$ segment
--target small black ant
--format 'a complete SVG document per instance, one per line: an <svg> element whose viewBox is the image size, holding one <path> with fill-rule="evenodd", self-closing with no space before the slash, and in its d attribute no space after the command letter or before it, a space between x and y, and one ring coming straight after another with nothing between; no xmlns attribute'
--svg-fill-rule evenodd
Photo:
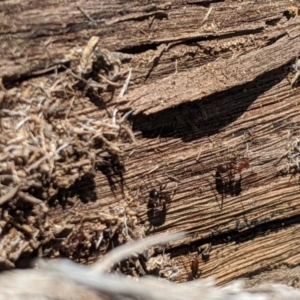
<svg viewBox="0 0 300 300"><path fill-rule="evenodd" d="M154 205L154 209L158 211L162 211L164 206L171 201L171 195L169 191L164 191L165 185L163 188L160 184L160 189L158 190L154 189L150 190L149 195L150 199L149 203L150 202Z"/></svg>
<svg viewBox="0 0 300 300"><path fill-rule="evenodd" d="M151 189L149 193L149 200L147 206L148 210L147 211L148 219L151 225L154 226L160 226L165 223L166 216L167 210L167 206L171 201L171 192L166 190L164 190L166 186L165 184L164 186L160 185L159 190L155 189Z"/></svg>

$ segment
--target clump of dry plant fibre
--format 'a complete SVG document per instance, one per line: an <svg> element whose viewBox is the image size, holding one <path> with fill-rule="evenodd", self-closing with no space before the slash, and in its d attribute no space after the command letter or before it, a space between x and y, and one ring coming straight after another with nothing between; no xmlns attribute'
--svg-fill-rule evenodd
<svg viewBox="0 0 300 300"><path fill-rule="evenodd" d="M109 112L105 108L105 104L100 95L112 84L111 71L115 76L119 69L119 65L116 60L103 59L107 54L96 47L100 38L92 37L84 49L77 48L69 53L65 58L66 64L59 64L44 71L42 75L36 73L28 79L22 81L17 84L3 84L0 93L0 209L1 216L0 227L1 238L0 245L0 268L14 268L14 263L23 252L31 252L37 249L52 230L47 222L48 202L55 197L59 191L68 189L79 180L92 174L96 167L106 163L112 157L122 157L124 142L135 140L130 128L125 122L130 112L120 114L117 109ZM89 113L91 99L99 104L99 111L96 118Z"/></svg>

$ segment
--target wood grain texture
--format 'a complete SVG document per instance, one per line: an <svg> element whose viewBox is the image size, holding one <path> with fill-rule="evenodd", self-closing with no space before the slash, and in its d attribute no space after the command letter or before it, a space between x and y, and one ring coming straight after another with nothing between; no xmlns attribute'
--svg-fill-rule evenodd
<svg viewBox="0 0 300 300"><path fill-rule="evenodd" d="M251 82L260 76L267 76L267 70L270 72L279 68L293 60L299 48L300 40L300 36L296 37L291 37L285 36L272 45L263 48L245 55L208 63L201 67L174 75L170 76L159 83L155 82L135 90L122 99L117 100L117 104L125 103L126 107L130 106L138 113L142 112L146 114L154 113L187 102L205 98L207 96L241 85Z"/></svg>
<svg viewBox="0 0 300 300"><path fill-rule="evenodd" d="M70 58L67 54L71 48L84 45L91 36L95 35L101 37L102 47L117 51L128 50L138 47L155 48L159 45L175 42L184 43L200 42L200 49L206 50L209 46L209 41L229 37L254 37L253 43L260 43L272 30L274 26L279 26L277 36L282 35L281 22L287 31L294 21L287 22L283 14L291 4L287 1L279 1L275 4L266 2L258 3L247 2L239 3L211 3L212 10L205 23L203 21L208 11L207 5L185 3L179 0L168 2L154 1L150 4L133 1L125 7L123 1L115 1L108 3L96 1L89 1L81 5L79 10L77 1L44 1L42 5L37 1L24 1L20 4L13 1L2 1L0 8L0 12L2 16L0 60L0 76L13 76L25 74L60 63L68 62ZM264 36L255 41L256 34L264 32ZM89 15L97 24L92 23L81 11ZM243 22L247 17L247 24Z"/></svg>
<svg viewBox="0 0 300 300"><path fill-rule="evenodd" d="M279 231L268 234L267 232L257 232L256 238L247 240L243 242L243 240L230 241L212 245L212 249L210 253L210 260L205 262L197 252L193 252L187 253L181 250L183 255L172 258L168 263L174 266L177 266L180 272L178 276L184 283L189 275L191 260L195 257L199 257L199 269L200 277L206 277L212 274L216 276L217 283L222 285L238 278L246 276L248 277L257 274L258 270L261 272L267 270L274 270L284 266L289 267L297 265L299 261L299 225L294 225L287 229L276 228ZM291 275L288 280L292 281ZM286 284L291 284L291 282L286 282Z"/></svg>
<svg viewBox="0 0 300 300"><path fill-rule="evenodd" d="M151 188L157 188L159 182L168 183L167 188L172 190L178 185L167 214L165 224L153 231L158 232L172 229L172 231L188 230L191 236L189 242L236 230L238 221L241 227L254 227L258 224L291 217L299 214L298 193L298 175L279 176L279 171L285 168L287 162L285 158L278 162L280 156L286 152L286 146L289 138L288 133L293 128L293 138L299 135L298 122L298 91L292 91L284 78L282 83L266 92L249 105L246 100L250 92L232 93L228 96L222 95L214 102L207 102L201 109L207 110L210 117L206 120L201 119L201 110L197 111L197 104L189 104L164 114L150 117L142 124L145 138L140 134L137 145L134 145L134 153L125 160L124 187L133 198L138 190L138 199L141 204L141 219L147 223L146 204L148 200L148 193ZM228 160L237 154L241 156L245 155L250 158L250 168L242 173L241 192L238 196L224 195L224 200L216 190L215 175L217 165ZM101 191L96 191L101 203L114 203L115 195L110 193L108 187ZM106 178L99 175L97 179L97 186L105 187ZM282 98L289 97L289 101L273 99L275 90ZM164 118L172 115L176 116L175 121ZM100 201L90 206L96 208ZM236 104L241 103L238 110ZM228 120L229 115L233 118Z"/></svg>
<svg viewBox="0 0 300 300"><path fill-rule="evenodd" d="M86 195L93 200L86 203L78 201L73 208L56 207L49 210L49 225L54 226L72 214L73 223L89 226L94 232L103 230L99 223L107 221L109 215L123 215L133 210L137 217L133 238L166 232L188 231L188 238L170 244L167 251L174 252L174 264L178 265L181 271L178 281L184 281L188 272L190 258L196 246L206 242L213 244L209 262L200 265L203 277L217 274L218 284L224 284L234 279L279 264L297 265L299 257L297 228L300 214L299 195L299 173L283 175L288 162L285 156L288 143L300 137L299 86L291 87L291 66L299 54L300 44L300 23L298 14L291 16L288 10L292 3L288 1L248 1L244 2L224 1L219 2L197 1L131 1L124 5L124 1L88 1L79 5L77 1L36 1L3 1L0 5L0 75L6 88L30 77L54 67L71 64L76 50L84 48L91 36L100 36L100 48L132 55L132 60L121 63L121 70L125 73L132 67L132 75L127 96L118 99L118 87L113 96L107 91L102 95L110 112L117 108L121 111L134 110L130 120L137 142L126 145L123 171L112 173L105 169L97 170L94 179L76 187L76 196ZM216 166L244 156L250 158L250 168L235 175L233 186L218 189ZM159 187L160 182L173 193L165 214L155 219L147 207L150 189ZM100 117L99 106L92 102L82 111L74 109L72 115ZM242 237L245 232L245 242L238 244L227 239L233 236ZM132 198L139 204L133 208L129 207ZM185 253L175 253L180 247L184 247ZM267 236L256 231L260 226ZM298 7L300 2L295 0L292 5ZM110 217L115 225L118 218Z"/></svg>

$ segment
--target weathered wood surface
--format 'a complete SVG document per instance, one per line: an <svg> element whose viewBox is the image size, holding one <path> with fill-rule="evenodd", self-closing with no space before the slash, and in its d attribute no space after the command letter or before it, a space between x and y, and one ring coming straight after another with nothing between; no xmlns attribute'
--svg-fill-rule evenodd
<svg viewBox="0 0 300 300"><path fill-rule="evenodd" d="M283 228L287 225L291 225L291 221L286 224L282 224L278 227L273 226L273 232L269 233L264 230L256 230L255 234L241 235L236 234L231 236L223 237L223 239L216 239L213 245L209 261L203 261L201 255L196 251L191 251L187 248L181 248L176 251L178 256L171 258L168 264L176 267L179 271L178 277L184 282L189 276L191 271L190 266L192 261L197 257L199 261L199 276L205 278L215 273L217 283L221 285L238 278L245 277L251 277L267 270L271 270L298 265L300 252L299 249L299 224L293 225L288 228ZM289 277L290 282L282 281L280 282L291 285L293 279L298 279ZM269 275L268 281L272 281ZM273 283L277 279L274 277Z"/></svg>
<svg viewBox="0 0 300 300"><path fill-rule="evenodd" d="M89 1L80 5L81 11L77 8L78 1L22 1L3 1L0 5L1 25L0 74L6 87L20 76L30 76L56 65L65 64L71 60L70 52L78 47L84 47L91 36L100 36L101 47L133 55L131 61L122 64L122 70L132 69L133 74L127 95L120 99L116 97L108 104L109 108L133 109L132 125L138 142L128 145L128 156L123 160L125 171L121 177L97 172L94 191L96 201L77 205L72 211L78 219L84 218L86 223L96 222L100 214L124 209L125 199L138 198L136 235L187 230L189 238L169 245L169 250L180 245L186 249L205 242L212 242L212 251L209 263L200 264L203 278L216 273L220 284L280 263L297 264L299 255L295 241L297 234L293 227L272 229L270 222L283 223L291 217L294 225L300 212L298 175L278 176L280 170L286 167L287 159L278 160L286 151L287 141L299 138L299 87L291 88L291 66L300 51L300 23L298 14L292 17L288 11L291 1L224 2L160 1L144 2L132 1L125 4L121 1ZM250 157L250 168L242 172L241 191L237 196L219 194L216 189L215 173L217 164L230 161L235 154ZM158 181L167 184L167 188L177 189L165 216L151 225L147 213L148 194L150 189L159 186ZM233 243L226 244L229 238L247 232L246 241L238 247ZM53 223L65 217L66 212L59 208L50 212ZM177 278L180 282L186 279L187 261ZM97 115L99 107L92 105L83 114ZM190 253L173 258L177 264L190 258ZM256 229L263 225L262 232L272 232L265 236L257 235ZM300 1L294 1L292 5L299 7ZM90 191L92 186L78 187ZM108 183L108 178L114 182L113 188ZM89 14L91 21L82 12ZM110 99L106 93L103 98Z"/></svg>

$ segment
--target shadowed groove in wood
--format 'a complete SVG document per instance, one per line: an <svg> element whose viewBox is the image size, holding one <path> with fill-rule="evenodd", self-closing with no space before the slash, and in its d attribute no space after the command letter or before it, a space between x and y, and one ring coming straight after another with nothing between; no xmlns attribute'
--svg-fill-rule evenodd
<svg viewBox="0 0 300 300"><path fill-rule="evenodd" d="M142 131L144 137L149 138L153 138L159 136L162 138L167 137L181 138L187 142L207 136L215 134L224 128L229 125L241 116L256 99L260 95L264 94L275 86L286 77L288 73L284 70L284 66L260 76L253 81L242 86L235 87L226 91L213 94L194 102L181 104L172 108L168 108L148 116L141 113L133 117L133 128L138 131ZM256 118L260 117L254 113ZM249 126L244 127L249 128Z"/></svg>
<svg viewBox="0 0 300 300"><path fill-rule="evenodd" d="M273 232L262 232L260 236L255 236L251 239L243 242L234 241L230 241L226 244L213 244L210 254L210 258L208 262L203 262L200 255L196 252L191 252L186 255L181 255L171 258L171 263L178 266L180 271L180 281L186 281L189 270L189 266L191 257L199 255L199 268L202 272L200 278L204 278L212 274L216 274L217 278L218 284L224 284L233 279L231 277L238 278L244 276L250 276L262 271L266 269L272 269L284 265L292 267L297 265L300 257L299 246L299 234L298 225L292 225L285 229L280 229Z"/></svg>
<svg viewBox="0 0 300 300"><path fill-rule="evenodd" d="M286 222L273 222L267 223L250 228L243 232L234 231L219 235L209 238L179 246L165 251L171 258L170 265L179 267L179 281L186 281L189 271L190 262L193 257L198 257L199 263L199 268L201 271L201 278L205 278L213 274L217 276L218 284L225 284L234 278L238 278L242 276L251 276L266 269L272 269L283 265L287 265L292 268L298 264L299 253L298 240L299 216L284 221ZM204 261L196 248L206 243L211 243L212 248L208 260Z"/></svg>

